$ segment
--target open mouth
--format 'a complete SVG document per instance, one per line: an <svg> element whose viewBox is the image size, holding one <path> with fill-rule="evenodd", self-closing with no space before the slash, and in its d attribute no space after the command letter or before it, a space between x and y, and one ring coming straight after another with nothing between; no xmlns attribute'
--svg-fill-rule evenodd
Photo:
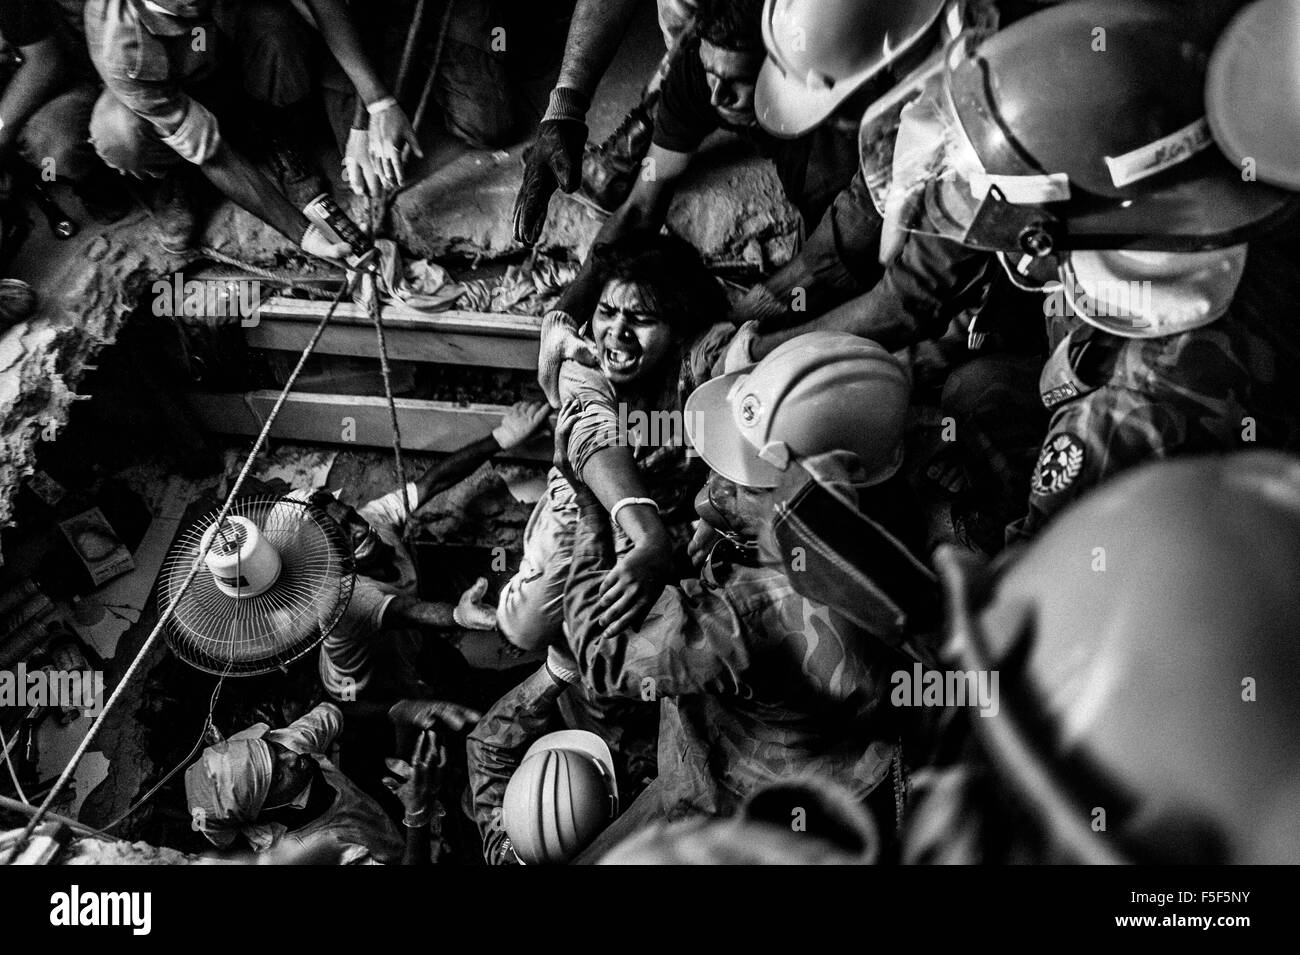
<svg viewBox="0 0 1300 955"><path fill-rule="evenodd" d="M640 359L640 351L606 343L602 350L602 363L607 374L624 375L631 373L636 367Z"/></svg>

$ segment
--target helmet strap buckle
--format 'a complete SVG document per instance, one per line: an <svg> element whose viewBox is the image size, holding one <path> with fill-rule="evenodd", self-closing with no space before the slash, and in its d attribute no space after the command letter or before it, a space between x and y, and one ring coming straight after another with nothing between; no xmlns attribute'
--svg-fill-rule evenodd
<svg viewBox="0 0 1300 955"><path fill-rule="evenodd" d="M1020 261L1027 268L1031 260L1047 258L1064 247L1064 226L1060 219L1041 205L1020 205L1009 202L1000 188L992 186L983 200L962 240L963 244L988 251L1022 253Z"/></svg>

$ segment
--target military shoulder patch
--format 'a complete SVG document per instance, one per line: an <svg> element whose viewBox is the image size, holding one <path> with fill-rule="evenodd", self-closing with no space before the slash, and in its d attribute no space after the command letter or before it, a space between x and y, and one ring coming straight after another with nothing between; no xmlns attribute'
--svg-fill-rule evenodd
<svg viewBox="0 0 1300 955"><path fill-rule="evenodd" d="M1049 496L1057 494L1069 488L1082 472L1085 460L1085 449L1081 441L1072 434L1062 433L1048 437L1037 463L1031 485L1032 493L1041 496Z"/></svg>

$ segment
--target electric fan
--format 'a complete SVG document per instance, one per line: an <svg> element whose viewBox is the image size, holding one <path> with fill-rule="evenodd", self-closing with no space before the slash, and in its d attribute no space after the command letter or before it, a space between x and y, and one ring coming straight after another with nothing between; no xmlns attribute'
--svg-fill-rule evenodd
<svg viewBox="0 0 1300 955"><path fill-rule="evenodd" d="M160 579L158 601L160 612L172 602L197 560L204 564L179 602L165 630L172 651L189 665L217 675L252 676L282 668L312 650L337 624L350 601L354 584L351 549L339 526L320 509L294 496L259 496L237 499L219 528L216 521L221 509L216 509L180 534L165 560Z"/></svg>

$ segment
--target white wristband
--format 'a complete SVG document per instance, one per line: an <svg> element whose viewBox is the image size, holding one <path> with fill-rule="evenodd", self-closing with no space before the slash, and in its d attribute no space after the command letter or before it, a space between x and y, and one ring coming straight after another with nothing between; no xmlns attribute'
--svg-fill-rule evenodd
<svg viewBox="0 0 1300 955"><path fill-rule="evenodd" d="M386 110L397 105L397 100L392 96L388 96L367 105L366 109L369 115L373 117Z"/></svg>
<svg viewBox="0 0 1300 955"><path fill-rule="evenodd" d="M621 509L627 506L638 505L643 505L653 507L657 514L660 513L658 505L654 499L642 497L628 497L619 500L613 506L610 511L610 517L611 523L617 523L617 517Z"/></svg>

